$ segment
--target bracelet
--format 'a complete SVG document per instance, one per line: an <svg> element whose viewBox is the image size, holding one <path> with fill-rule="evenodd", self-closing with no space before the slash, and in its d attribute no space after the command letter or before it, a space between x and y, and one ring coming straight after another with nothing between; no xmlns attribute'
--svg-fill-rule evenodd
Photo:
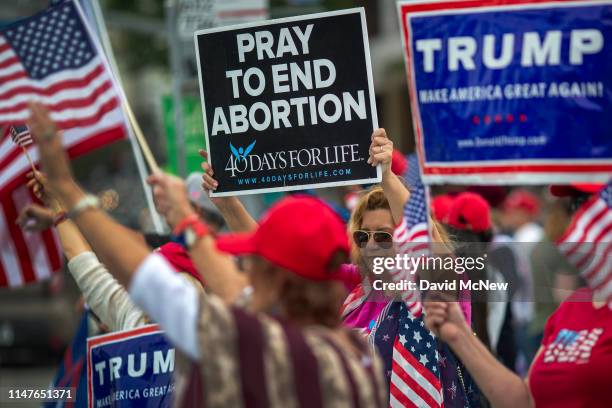
<svg viewBox="0 0 612 408"><path fill-rule="evenodd" d="M75 206L67 212L67 218L74 219L84 211L88 209L96 209L100 208L100 202L98 197L90 194L87 194L77 202Z"/></svg>
<svg viewBox="0 0 612 408"><path fill-rule="evenodd" d="M199 240L209 234L209 230L207 225L195 214L191 214L178 223L172 234L172 241L177 243L188 249L192 248Z"/></svg>
<svg viewBox="0 0 612 408"><path fill-rule="evenodd" d="M171 234L177 236L182 234L187 227L195 222L200 221L200 219L198 215L194 213L192 213L181 220L174 228Z"/></svg>
<svg viewBox="0 0 612 408"><path fill-rule="evenodd" d="M56 226L57 226L64 221L68 219L67 213L64 211L60 211L54 218L53 225Z"/></svg>

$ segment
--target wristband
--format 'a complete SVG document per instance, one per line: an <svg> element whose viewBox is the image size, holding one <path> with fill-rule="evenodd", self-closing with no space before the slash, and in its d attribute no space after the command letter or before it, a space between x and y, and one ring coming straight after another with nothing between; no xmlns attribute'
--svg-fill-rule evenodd
<svg viewBox="0 0 612 408"><path fill-rule="evenodd" d="M195 222L200 221L199 216L195 213L193 213L185 217L179 222L176 225L172 231L172 235L173 235L177 236L182 234L186 228L188 226Z"/></svg>
<svg viewBox="0 0 612 408"><path fill-rule="evenodd" d="M174 229L172 235L172 241L177 243L189 249L198 241L205 236L209 234L209 227L195 214L191 214L178 223Z"/></svg>
<svg viewBox="0 0 612 408"><path fill-rule="evenodd" d="M67 215L65 211L60 211L54 218L53 225L57 227L59 224L68 219Z"/></svg>
<svg viewBox="0 0 612 408"><path fill-rule="evenodd" d="M87 194L77 202L75 206L67 212L67 218L74 219L84 211L88 209L96 209L100 208L100 203L99 198L93 195Z"/></svg>

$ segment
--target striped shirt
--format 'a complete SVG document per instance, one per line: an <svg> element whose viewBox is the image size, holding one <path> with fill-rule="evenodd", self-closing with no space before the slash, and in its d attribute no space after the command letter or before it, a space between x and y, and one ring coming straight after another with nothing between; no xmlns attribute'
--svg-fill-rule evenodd
<svg viewBox="0 0 612 408"><path fill-rule="evenodd" d="M386 403L386 385L381 361L358 333L347 332L359 354L346 350L337 343L330 329L319 326L299 327L262 314L253 315L236 308L229 307L214 295L199 295L185 286L184 280L178 278L157 255L151 255L139 268L130 288L130 293L136 303L164 328L168 337L185 355L177 357L175 373L176 398L175 407L280 407L284 408L341 407L382 408Z"/></svg>

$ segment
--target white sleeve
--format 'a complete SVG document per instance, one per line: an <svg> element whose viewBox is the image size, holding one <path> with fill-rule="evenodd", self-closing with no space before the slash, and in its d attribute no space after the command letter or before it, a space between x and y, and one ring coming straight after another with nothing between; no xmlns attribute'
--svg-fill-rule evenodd
<svg viewBox="0 0 612 408"><path fill-rule="evenodd" d="M130 299L126 289L118 283L96 256L93 252L88 251L82 253L71 259L68 263L68 268L80 289L88 305L104 324L108 325L112 331L128 330L143 325L147 323L147 316Z"/></svg>
<svg viewBox="0 0 612 408"><path fill-rule="evenodd" d="M198 294L194 286L175 272L171 265L159 254L151 253L138 267L131 283L129 290L132 300L146 312L154 322L161 326L172 343L193 359L199 359L199 347L197 339Z"/></svg>

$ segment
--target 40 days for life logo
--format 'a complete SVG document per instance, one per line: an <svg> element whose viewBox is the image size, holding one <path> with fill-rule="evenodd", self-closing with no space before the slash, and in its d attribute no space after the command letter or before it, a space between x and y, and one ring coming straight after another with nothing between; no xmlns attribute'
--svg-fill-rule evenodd
<svg viewBox="0 0 612 408"><path fill-rule="evenodd" d="M245 173L291 169L296 168L305 168L363 161L364 159L359 153L359 144L352 144L318 147L305 148L292 150L284 150L260 154L252 153L255 147L257 141L255 140L245 147L240 146L236 147L230 142L229 144L230 152L228 160L225 167L225 171L230 173L231 178L242 175Z"/></svg>

